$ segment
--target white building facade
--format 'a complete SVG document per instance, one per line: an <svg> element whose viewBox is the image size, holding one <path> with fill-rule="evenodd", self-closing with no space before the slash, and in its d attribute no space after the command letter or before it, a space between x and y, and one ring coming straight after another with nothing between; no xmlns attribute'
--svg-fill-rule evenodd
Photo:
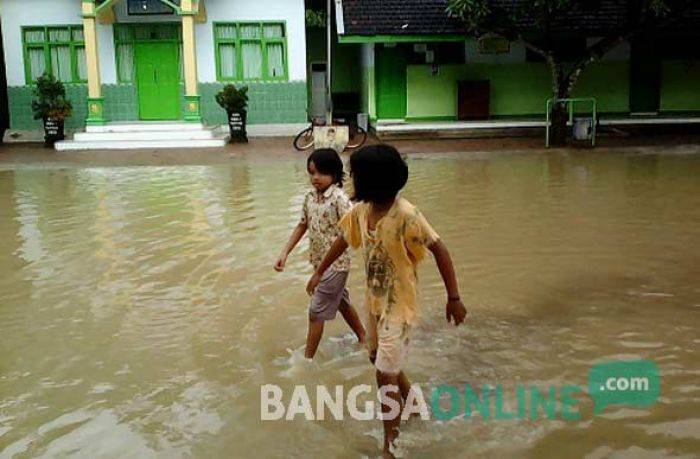
<svg viewBox="0 0 700 459"><path fill-rule="evenodd" d="M248 124L302 123L306 121L307 90L306 78L305 8L303 0L103 0L1 0L0 5L10 113L10 132L41 131L41 120L33 120L30 107L33 81L44 72L50 72L65 83L68 96L73 103L74 112L65 127L75 129L117 121L190 121L213 125L226 123L226 113L215 103L215 95L226 83L249 86Z"/></svg>

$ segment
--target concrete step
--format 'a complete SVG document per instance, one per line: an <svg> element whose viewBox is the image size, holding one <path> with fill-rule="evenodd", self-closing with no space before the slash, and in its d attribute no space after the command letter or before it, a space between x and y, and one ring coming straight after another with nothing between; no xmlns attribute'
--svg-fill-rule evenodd
<svg viewBox="0 0 700 459"><path fill-rule="evenodd" d="M204 125L200 123L191 123L179 121L165 122L114 122L103 125L95 126L86 126L86 133L114 133L123 132L121 133L136 132L173 131L179 132L182 131L195 131L205 129Z"/></svg>
<svg viewBox="0 0 700 459"><path fill-rule="evenodd" d="M224 147L228 142L228 135L225 136L207 139L186 139L164 140L123 140L113 141L109 140L91 141L60 141L55 144L55 150L60 151L93 150L116 150L139 149L189 148Z"/></svg>
<svg viewBox="0 0 700 459"><path fill-rule="evenodd" d="M191 129L176 131L144 131L122 132L76 132L73 140L82 142L103 141L130 141L169 140L195 140L214 139L219 135L218 132L208 128L196 130Z"/></svg>

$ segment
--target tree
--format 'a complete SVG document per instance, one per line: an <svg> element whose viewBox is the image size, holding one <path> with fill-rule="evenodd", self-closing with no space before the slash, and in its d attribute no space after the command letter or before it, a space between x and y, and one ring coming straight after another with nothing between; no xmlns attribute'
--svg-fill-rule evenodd
<svg viewBox="0 0 700 459"><path fill-rule="evenodd" d="M668 26L682 17L684 12L691 8L695 0L448 0L447 12L463 21L469 34L479 37L486 35L502 37L512 42L521 42L527 49L543 58L550 67L552 79L552 94L555 99L568 98L584 70L592 63L600 59L615 47L639 34L647 33L663 25ZM563 144L566 139L567 112L565 103L555 103L552 109L552 143ZM598 38L573 53L562 38L577 35L581 38ZM601 7L603 3L613 4L623 13L612 21ZM587 19L583 24L581 18Z"/></svg>

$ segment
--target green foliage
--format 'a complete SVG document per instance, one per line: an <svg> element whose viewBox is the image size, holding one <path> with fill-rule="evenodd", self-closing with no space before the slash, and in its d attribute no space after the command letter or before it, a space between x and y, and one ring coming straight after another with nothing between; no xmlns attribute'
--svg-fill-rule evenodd
<svg viewBox="0 0 700 459"><path fill-rule="evenodd" d="M35 98L32 102L31 106L33 113L34 119L43 119L50 117L62 121L71 116L73 108L71 102L65 97L65 88L63 83L50 74L45 73L37 79L32 93Z"/></svg>
<svg viewBox="0 0 700 459"><path fill-rule="evenodd" d="M244 86L237 88L232 84L228 84L215 96L216 102L228 113L241 112L246 111L248 99L248 87Z"/></svg>
<svg viewBox="0 0 700 459"><path fill-rule="evenodd" d="M326 15L325 11L316 10L312 10L308 9L306 12L306 26L310 28L326 28Z"/></svg>

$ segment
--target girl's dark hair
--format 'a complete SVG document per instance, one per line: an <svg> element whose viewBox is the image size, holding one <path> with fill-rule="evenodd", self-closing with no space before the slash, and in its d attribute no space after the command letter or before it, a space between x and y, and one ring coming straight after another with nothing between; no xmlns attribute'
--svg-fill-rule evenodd
<svg viewBox="0 0 700 459"><path fill-rule="evenodd" d="M408 166L399 153L394 147L386 144L379 144L364 147L353 153L350 158L350 166L354 189L353 200L378 203L382 203L393 200L407 182L408 176Z"/></svg>
<svg viewBox="0 0 700 459"><path fill-rule="evenodd" d="M313 151L307 160L307 171L308 171L310 163L313 162L316 170L323 174L333 176L333 183L338 185L341 188L344 174L343 169L343 163L339 155L335 150L328 148L323 148Z"/></svg>

